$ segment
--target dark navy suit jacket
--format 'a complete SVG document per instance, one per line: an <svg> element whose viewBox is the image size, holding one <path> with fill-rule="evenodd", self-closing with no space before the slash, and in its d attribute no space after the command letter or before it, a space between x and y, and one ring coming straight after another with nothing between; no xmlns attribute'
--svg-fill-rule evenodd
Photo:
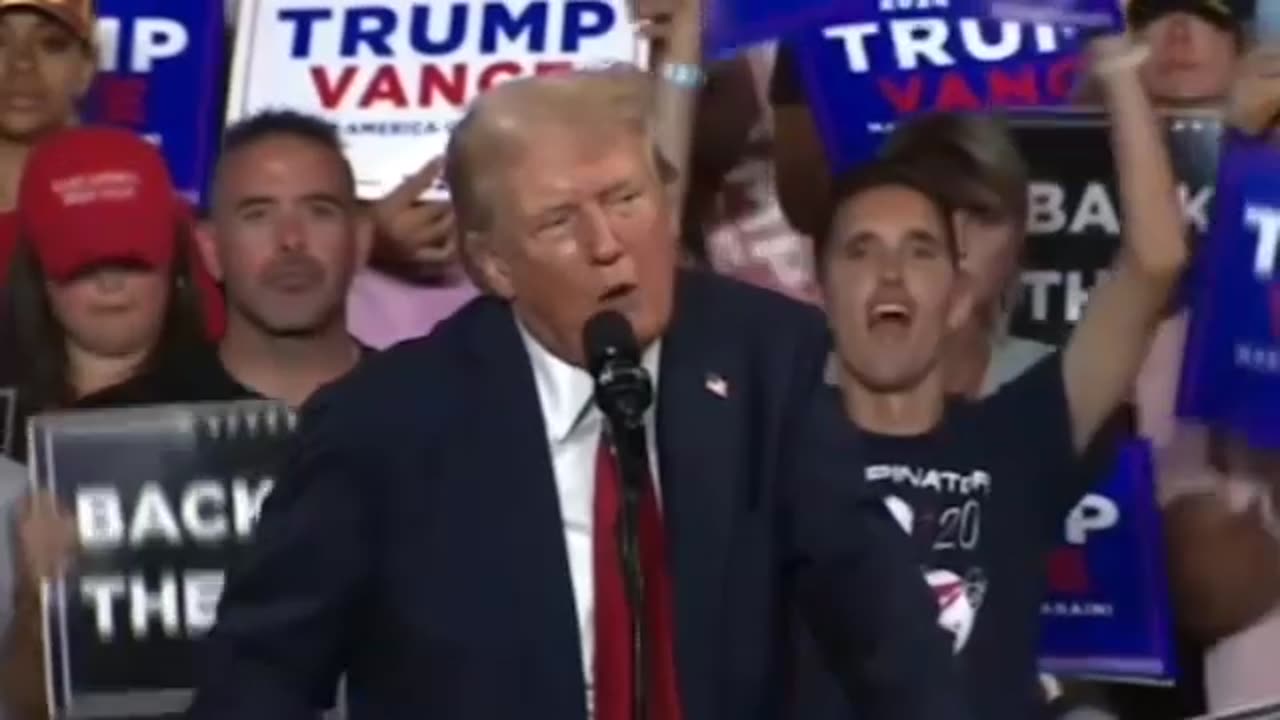
<svg viewBox="0 0 1280 720"><path fill-rule="evenodd" d="M586 720L583 666L557 492L531 366L508 304L491 298L476 300L432 333L369 360L352 375L320 393L304 412L298 444L265 507L249 559L231 575L203 660L203 677L190 716L199 720L292 720L327 702L338 675L348 674L353 715L359 718L449 720ZM860 478L856 437L822 376L829 343L820 313L766 291L707 275L687 273L678 282L675 317L664 339L656 411L662 498L673 582L678 680L686 720L773 720L782 716L789 691L788 659L789 617L804 617L863 720L939 720L965 717L947 641L935 624L936 608L902 532ZM726 381L724 394L707 388L716 376Z"/></svg>

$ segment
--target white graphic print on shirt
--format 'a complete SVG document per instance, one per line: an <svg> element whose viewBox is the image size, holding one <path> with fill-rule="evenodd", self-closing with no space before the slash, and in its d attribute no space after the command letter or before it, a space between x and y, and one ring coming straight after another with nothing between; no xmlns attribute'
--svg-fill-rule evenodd
<svg viewBox="0 0 1280 720"><path fill-rule="evenodd" d="M887 495L885 502L890 512L907 533L921 543L929 558L924 575L939 604L939 625L953 636L953 651L958 654L966 647L987 589L987 576L975 551L981 542L983 502L991 490L991 477L985 470L974 470L968 473L895 464L878 464L865 467L865 479L871 483L890 482L898 494ZM913 496L914 503L902 496Z"/></svg>

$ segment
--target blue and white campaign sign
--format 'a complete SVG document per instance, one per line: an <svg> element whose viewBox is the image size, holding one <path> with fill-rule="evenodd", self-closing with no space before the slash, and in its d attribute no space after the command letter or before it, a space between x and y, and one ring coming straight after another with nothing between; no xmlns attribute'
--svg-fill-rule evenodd
<svg viewBox="0 0 1280 720"><path fill-rule="evenodd" d="M1280 150L1265 140L1231 133L1227 138L1219 168L1217 197L1209 235L1197 261L1204 263L1192 292L1191 318L1180 386L1178 409L1181 416L1202 420L1216 429L1238 434L1252 443L1265 448L1280 449L1280 182Z"/></svg>
<svg viewBox="0 0 1280 720"><path fill-rule="evenodd" d="M357 176L359 195L367 198L380 197L445 149L450 132L477 95L499 83L517 77L558 72L570 67L639 60L640 44L629 15L629 0L462 0L410 3L392 0L242 0L227 110L228 122L264 109L284 107L320 115L338 126Z"/></svg>
<svg viewBox="0 0 1280 720"><path fill-rule="evenodd" d="M1171 608L1169 603L1162 524L1155 494L1151 446L1147 440L1135 439L1123 445L1112 474L1073 509L1065 521L1063 540L1050 557L1048 591L1042 603L1041 670L1061 676L1158 683L1173 682L1175 674Z"/></svg>
<svg viewBox="0 0 1280 720"><path fill-rule="evenodd" d="M176 186L193 204L201 202L216 153L220 126L223 75L225 68L225 26L222 0L100 0L97 33L100 72L82 110L85 122L129 127L159 145L167 161Z"/></svg>
<svg viewBox="0 0 1280 720"><path fill-rule="evenodd" d="M873 20L884 13L935 11L941 16L985 18L1030 23L1065 25L1096 30L1109 30L1123 27L1123 16L1116 0L791 0L785 3L774 0L711 0L707 8L705 44L712 56L723 57L748 46L841 22Z"/></svg>
<svg viewBox="0 0 1280 720"><path fill-rule="evenodd" d="M1077 28L1054 23L1034 24L992 20L989 0L943 0L878 0L874 15L798 35L795 45L811 104L834 171L840 172L874 156L883 137L900 118L928 111L979 111L995 107L1047 107L1065 104L1075 94L1085 34ZM1082 13L1088 7L1114 8L1114 0L1080 0L1074 7Z"/></svg>

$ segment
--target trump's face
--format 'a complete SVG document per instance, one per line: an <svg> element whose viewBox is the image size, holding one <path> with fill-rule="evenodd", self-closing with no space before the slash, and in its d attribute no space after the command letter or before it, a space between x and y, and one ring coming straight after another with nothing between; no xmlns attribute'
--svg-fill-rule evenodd
<svg viewBox="0 0 1280 720"><path fill-rule="evenodd" d="M493 220L479 245L478 264L490 289L511 301L522 322L551 351L570 363L583 364L581 337L583 325L594 314L605 309L617 310L629 319L642 346L664 333L671 314L678 248L676 217L650 145L640 136L628 132L551 128L530 135L530 140L494 185Z"/></svg>

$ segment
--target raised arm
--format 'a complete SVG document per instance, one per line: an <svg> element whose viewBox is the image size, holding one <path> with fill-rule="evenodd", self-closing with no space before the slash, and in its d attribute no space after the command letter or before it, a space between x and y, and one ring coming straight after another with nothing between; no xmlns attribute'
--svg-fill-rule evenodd
<svg viewBox="0 0 1280 720"><path fill-rule="evenodd" d="M704 0L638 0L636 13L654 32L653 72L655 77L654 112L658 145L664 157L673 167L676 177L671 188L679 208L688 189L693 133L701 84L704 80L702 36L702 7Z"/></svg>
<svg viewBox="0 0 1280 720"><path fill-rule="evenodd" d="M1121 197L1123 243L1109 275L1095 290L1085 314L1066 347L1064 357L1064 382L1071 415L1073 438L1077 450L1083 450L1106 419L1130 393L1131 388L1174 288L1188 260L1186 232L1164 136L1137 72L1142 52L1121 38L1102 38L1093 42L1094 69L1111 121L1111 141Z"/></svg>
<svg viewBox="0 0 1280 720"><path fill-rule="evenodd" d="M361 434L339 417L349 411L325 390L305 412L291 455L264 506L251 549L229 576L218 610L218 622L199 655L200 683L188 717L192 720L311 720L331 704L349 645L347 637L368 566L370 525L367 521L369 488L378 476L374 457L362 456L357 468L350 455L353 437Z"/></svg>

